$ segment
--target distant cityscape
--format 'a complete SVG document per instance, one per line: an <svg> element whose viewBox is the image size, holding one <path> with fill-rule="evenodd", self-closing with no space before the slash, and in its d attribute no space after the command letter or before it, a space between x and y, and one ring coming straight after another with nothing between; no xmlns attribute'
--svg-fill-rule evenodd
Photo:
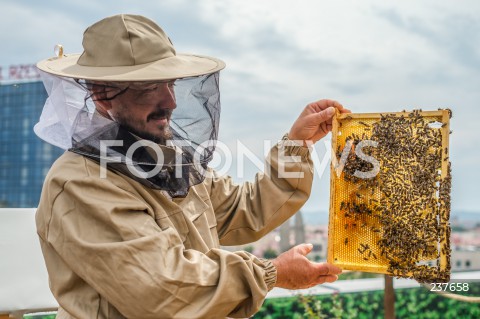
<svg viewBox="0 0 480 319"><path fill-rule="evenodd" d="M313 244L313 249L309 256L310 259L316 261L326 261L327 256L328 238L328 213L318 213L321 217L314 217L315 213L304 213L300 211L279 227L255 243L240 246L224 247L224 248L232 251L239 250L246 250L258 256L262 256L266 258L273 258L292 247L302 243L309 243ZM452 249L451 258L452 271L471 271L480 270L480 214L471 213L464 216L468 218L475 218L476 222L468 221L457 215L451 216L451 245Z"/></svg>
<svg viewBox="0 0 480 319"><path fill-rule="evenodd" d="M452 223L456 223L463 226L467 228L471 227L480 222L480 210L478 213L476 212L452 211L450 219ZM303 212L303 218L306 224L313 225L317 225L328 224L328 218L329 214L327 210L320 210L318 211L309 211ZM328 203L325 203L325 208L328 208Z"/></svg>

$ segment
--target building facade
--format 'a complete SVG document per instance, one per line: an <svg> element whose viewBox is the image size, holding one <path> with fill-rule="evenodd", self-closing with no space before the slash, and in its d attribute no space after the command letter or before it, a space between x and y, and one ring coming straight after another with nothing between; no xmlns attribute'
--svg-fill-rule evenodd
<svg viewBox="0 0 480 319"><path fill-rule="evenodd" d="M47 96L46 91L39 77L26 79L16 79L0 82L0 207L37 207L44 179L53 162L62 154L63 150L44 142L36 136L32 127L37 123Z"/></svg>
<svg viewBox="0 0 480 319"><path fill-rule="evenodd" d="M480 248L476 247L453 247L451 254L451 265L452 271L476 271L480 270Z"/></svg>

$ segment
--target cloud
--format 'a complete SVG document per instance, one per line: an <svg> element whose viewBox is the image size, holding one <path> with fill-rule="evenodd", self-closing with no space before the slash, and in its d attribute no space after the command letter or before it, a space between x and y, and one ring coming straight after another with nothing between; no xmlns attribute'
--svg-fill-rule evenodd
<svg viewBox="0 0 480 319"><path fill-rule="evenodd" d="M224 108L229 124L250 121L250 125L241 132L242 138L255 124L252 120L256 113L263 123L255 128L257 138L248 138L250 143L260 145L260 136L270 137L282 126L287 127L296 116L300 107L309 101L322 97L334 97L358 112L377 112L416 108L431 109L451 107L455 115L451 125L455 132L451 137L451 158L458 161L454 167L467 185L480 177L478 173L463 174L470 167L461 161L459 155L479 161L480 151L470 146L472 142L467 138L475 128L470 112L478 113L480 78L478 64L478 23L479 4L473 1L461 6L430 1L415 4L406 2L392 4L381 1L344 2L322 2L304 1L296 7L285 1L265 1L259 2L231 1L227 4L214 1L205 1L197 9L205 24L217 25L219 37L228 47L224 52L227 61L228 85L223 95L228 104ZM317 181L313 191L317 193L309 202L308 207L325 207L328 197L328 175ZM469 192L468 186L459 185L455 190L454 194ZM228 110L236 100L241 102L240 112ZM452 202L459 207L470 204ZM271 121L263 121L267 116Z"/></svg>
<svg viewBox="0 0 480 319"><path fill-rule="evenodd" d="M53 46L58 43L64 44L67 49L75 48L77 51L79 47L78 42L71 39L70 31L83 28L83 25L74 19L70 19L66 16L54 10L48 12L48 19L46 10L32 10L26 3L18 2L7 2L2 4L2 9L0 15L0 19L3 32L0 39L3 44L0 53L1 65L34 63L42 59L53 56Z"/></svg>
<svg viewBox="0 0 480 319"><path fill-rule="evenodd" d="M356 112L381 112L415 108L432 109L449 106L454 112L451 126L454 131L450 141L454 173L453 206L460 209L474 209L477 205L467 198L475 198L476 181L480 179L480 172L471 169L471 163L480 160L480 149L472 145L477 126L475 119L479 116L480 86L480 28L480 2L473 0L462 1L461 5L453 1L389 2L378 0L354 1L322 1L306 0L295 3L286 0L240 1L204 0L200 1L172 0L157 2L101 1L85 0L80 3L61 1L40 2L30 1L3 1L0 16L0 25L3 30L14 30L0 34L0 42L5 43L0 54L0 64L31 63L52 55L54 43L62 43L68 52L81 52L81 35L88 25L106 16L119 13L133 13L146 15L159 23L169 34L178 50L215 56L227 61L227 67L221 74L222 114L220 137L228 145L234 145L237 138L254 149L258 156L263 155L263 139L280 139L307 103L325 97L337 99ZM328 207L328 174L321 179L316 179L312 198L306 206L315 209ZM317 150L323 154L327 151L321 143ZM455 175L462 181L455 184Z"/></svg>

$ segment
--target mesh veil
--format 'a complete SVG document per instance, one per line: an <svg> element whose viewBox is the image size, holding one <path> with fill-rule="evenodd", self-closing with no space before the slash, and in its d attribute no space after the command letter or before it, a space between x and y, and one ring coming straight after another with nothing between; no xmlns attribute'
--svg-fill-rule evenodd
<svg viewBox="0 0 480 319"><path fill-rule="evenodd" d="M41 72L42 79L49 96L46 102L39 121L34 128L35 133L45 141L59 147L83 155L105 165L108 169L117 171L151 188L168 191L172 197L182 197L187 195L189 187L202 182L208 162L212 159L217 138L220 113L219 72L200 76L175 80L174 90L176 106L171 116L170 125L172 136L164 145L156 144L151 141L142 139L117 122L102 116L96 111L95 104L84 81L61 77Z"/></svg>

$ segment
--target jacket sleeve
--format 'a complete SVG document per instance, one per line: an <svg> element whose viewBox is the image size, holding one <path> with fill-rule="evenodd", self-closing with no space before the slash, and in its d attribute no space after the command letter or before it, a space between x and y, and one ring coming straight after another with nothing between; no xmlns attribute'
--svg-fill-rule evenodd
<svg viewBox="0 0 480 319"><path fill-rule="evenodd" d="M255 241L280 225L300 209L308 198L310 194L313 177L313 166L308 148L298 145L287 139L282 139L277 145L272 148L266 160L265 171L257 174L254 183L247 182L241 185L235 184L230 177L221 177L212 172L211 177L207 181L213 207L216 215L219 238L222 245L239 245Z"/></svg>
<svg viewBox="0 0 480 319"><path fill-rule="evenodd" d="M159 227L143 202L130 193L104 179L85 177L81 179L68 181L54 201L44 240L62 259L68 267L124 315L129 318L204 318L247 317L258 311L268 291L274 283L276 274L274 266L270 262L261 260L245 252L234 253L218 249L212 249L205 254L195 250L186 249L176 230L170 227L163 229ZM66 292L52 291L57 294Z"/></svg>

